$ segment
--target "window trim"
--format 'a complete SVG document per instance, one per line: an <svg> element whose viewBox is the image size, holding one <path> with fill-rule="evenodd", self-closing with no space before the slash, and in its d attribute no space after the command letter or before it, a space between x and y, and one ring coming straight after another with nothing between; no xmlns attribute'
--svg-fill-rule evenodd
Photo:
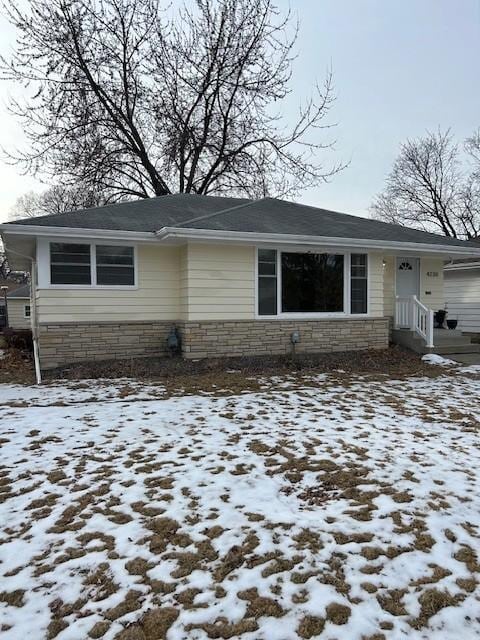
<svg viewBox="0 0 480 640"><path fill-rule="evenodd" d="M361 316L365 317L365 316L369 315L370 293L370 254L363 252L352 251L350 254L350 270L349 279L350 295L349 299L350 309L350 313L352 317ZM351 289L352 279L366 280L366 312L362 313L352 313L352 302ZM353 255L366 255L365 267L366 273L365 277L352 276L352 271L351 256Z"/></svg>
<svg viewBox="0 0 480 640"><path fill-rule="evenodd" d="M353 319L358 318L366 318L370 316L370 309L371 257L368 251L353 250L349 251L336 250L333 248L321 248L309 249L308 251L304 248L261 246L255 246L255 319L260 320L279 320L345 318ZM281 306L282 277L281 268L281 254L284 253L321 253L339 255L343 255L344 259L344 310L341 312L283 312ZM258 312L259 304L258 279L258 253L259 249L273 249L277 251L277 315L260 315ZM360 314L351 314L351 253L357 254L361 253L367 255L367 312Z"/></svg>
<svg viewBox="0 0 480 640"><path fill-rule="evenodd" d="M24 313L24 315L23 313L24 319L31 319L31 305L30 303L28 304L24 304L24 310L23 308ZM27 313L27 307L29 310L28 316Z"/></svg>
<svg viewBox="0 0 480 640"><path fill-rule="evenodd" d="M99 288L111 288L116 289L121 287L130 288L134 288L137 284L136 254L134 246L123 243L103 243L96 242L91 246L94 246L94 250L91 249L92 254L90 254L94 257L95 267L95 286ZM98 268L97 261L97 246L116 246L127 247L132 248L132 258L133 262L132 266L134 271L133 285L98 285L97 282L98 275L97 268ZM130 265L108 265L104 264L100 266L106 267L107 266L116 268L120 267L123 268L127 267L130 268Z"/></svg>
<svg viewBox="0 0 480 640"><path fill-rule="evenodd" d="M74 290L112 290L116 291L123 290L136 290L139 288L138 281L138 248L136 243L112 240L97 240L77 238L56 238L39 238L37 248L38 280L38 288L43 289ZM50 255L50 246L52 242L56 243L60 242L70 244L86 244L90 246L90 262L91 284L51 284ZM97 284L96 256L96 245L123 246L133 247L134 285L101 285Z"/></svg>
<svg viewBox="0 0 480 640"><path fill-rule="evenodd" d="M48 246L48 257L49 279L49 283L51 287L91 287L94 282L92 268L93 255L92 248L92 243L88 242L63 242L49 241ZM51 244L64 244L75 245L88 246L89 250L89 262L88 266L90 267L90 282L88 283L77 284L69 283L62 284L58 283L52 283L52 251ZM81 262L77 265L86 268L87 264ZM76 266L74 262L67 263L69 267Z"/></svg>

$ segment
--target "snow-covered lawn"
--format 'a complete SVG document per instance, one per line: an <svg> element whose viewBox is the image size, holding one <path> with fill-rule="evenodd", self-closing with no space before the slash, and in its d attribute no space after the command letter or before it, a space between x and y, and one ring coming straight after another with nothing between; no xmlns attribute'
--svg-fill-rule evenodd
<svg viewBox="0 0 480 640"><path fill-rule="evenodd" d="M441 371L440 377L402 379L335 375L267 380L258 391L168 396L163 388L130 381L56 384L42 388L3 385L0 389L0 634L3 640L55 638L62 640L93 638L132 640L235 638L246 640L283 640L319 637L323 640L456 639L480 638L480 522L479 373L466 370L455 373Z"/></svg>

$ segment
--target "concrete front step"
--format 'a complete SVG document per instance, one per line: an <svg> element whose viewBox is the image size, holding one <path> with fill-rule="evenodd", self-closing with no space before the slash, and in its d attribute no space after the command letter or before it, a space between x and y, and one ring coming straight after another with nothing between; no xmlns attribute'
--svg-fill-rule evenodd
<svg viewBox="0 0 480 640"><path fill-rule="evenodd" d="M458 354L465 354L467 353L476 354L480 353L480 345L476 344L459 345L457 344L452 345L450 344L439 344L434 346L434 348L429 350L424 346L425 353L435 353L439 355Z"/></svg>
<svg viewBox="0 0 480 640"><path fill-rule="evenodd" d="M434 335L433 339L434 345L434 349L427 348L424 341L415 333L409 330L401 329L397 329L393 331L393 341L406 347L417 353L422 354L432 353L444 356L449 357L453 354L460 355L468 355L480 357L480 344L472 344L470 337L463 334L458 330L446 330L438 329L434 330Z"/></svg>
<svg viewBox="0 0 480 640"><path fill-rule="evenodd" d="M450 359L462 364L469 365L480 365L480 353L455 353L448 355L448 359Z"/></svg>
<svg viewBox="0 0 480 640"><path fill-rule="evenodd" d="M451 337L447 336L443 337L434 337L434 345L468 345L472 344L470 339L465 336L458 336ZM416 339L423 343L423 341L419 336L414 339Z"/></svg>
<svg viewBox="0 0 480 640"><path fill-rule="evenodd" d="M434 333L434 339L433 337L434 344L441 344L445 343L454 344L466 343L470 344L471 342L470 337L465 335L460 332L452 331L439 331L438 333ZM419 336L414 335L419 338L420 340Z"/></svg>
<svg viewBox="0 0 480 640"><path fill-rule="evenodd" d="M457 329L453 330L445 329L434 329L434 339L438 336L448 335L453 336L462 336L464 335L461 330Z"/></svg>

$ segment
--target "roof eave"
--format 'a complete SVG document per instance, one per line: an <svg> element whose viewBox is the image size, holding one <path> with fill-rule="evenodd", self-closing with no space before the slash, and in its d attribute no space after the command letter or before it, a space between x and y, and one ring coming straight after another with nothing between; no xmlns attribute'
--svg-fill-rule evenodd
<svg viewBox="0 0 480 640"><path fill-rule="evenodd" d="M380 250L384 249L393 251L398 250L404 252L409 251L419 253L444 254L448 256L468 256L480 258L480 249L455 245L391 241L368 239L330 237L326 236L311 236L291 234L278 234L199 229L172 227L164 227L154 234L161 242L172 239L226 241L245 243L274 243L284 245L313 245L335 247L347 247L373 249Z"/></svg>
<svg viewBox="0 0 480 640"><path fill-rule="evenodd" d="M175 239L180 240L199 240L263 244L273 243L284 245L300 245L363 248L369 249L438 254L443 254L447 256L480 258L480 249L458 245L452 245L391 241L360 238L341 238L337 237L290 234L279 234L200 229L179 227L164 227L155 232L139 232L133 231L46 226L42 225L21 225L13 223L0 224L0 235L9 234L23 236L58 237L91 239L125 240L144 242L155 242Z"/></svg>
<svg viewBox="0 0 480 640"><path fill-rule="evenodd" d="M155 232L142 232L118 230L101 229L79 228L38 225L23 225L12 223L0 224L0 234L10 234L28 236L66 237L103 239L133 240L149 242L156 242Z"/></svg>
<svg viewBox="0 0 480 640"><path fill-rule="evenodd" d="M456 263L445 265L444 269L448 271L469 270L476 269L480 268L480 260L475 260L470 262L464 263Z"/></svg>

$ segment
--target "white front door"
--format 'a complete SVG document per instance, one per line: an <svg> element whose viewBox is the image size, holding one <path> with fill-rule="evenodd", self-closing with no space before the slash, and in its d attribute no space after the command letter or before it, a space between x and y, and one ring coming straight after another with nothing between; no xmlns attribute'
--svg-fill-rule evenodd
<svg viewBox="0 0 480 640"><path fill-rule="evenodd" d="M419 259L410 257L397 257L396 262L396 295L400 297L406 297L419 294Z"/></svg>

